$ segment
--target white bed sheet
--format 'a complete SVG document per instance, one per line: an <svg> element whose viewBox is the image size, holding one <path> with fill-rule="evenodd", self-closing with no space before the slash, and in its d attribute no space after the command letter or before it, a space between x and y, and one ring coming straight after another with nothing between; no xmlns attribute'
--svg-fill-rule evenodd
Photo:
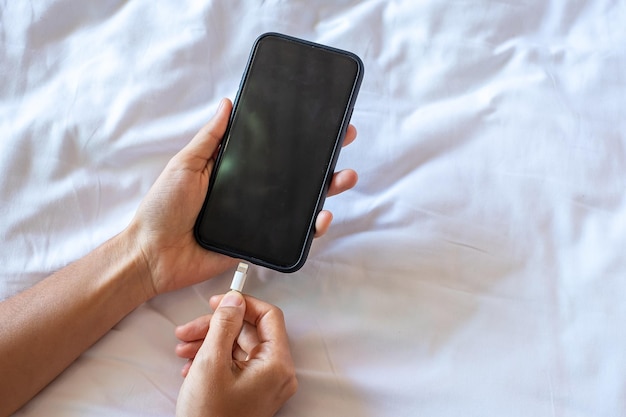
<svg viewBox="0 0 626 417"><path fill-rule="evenodd" d="M316 241L305 268L290 276L254 267L246 290L284 309L300 388L279 414L286 416L626 416L625 302L626 240L626 5L612 0L446 1L188 1L154 2L146 0L84 2L56 0L2 2L0 13L0 298L12 295L83 255L124 228L165 163L211 115L220 97L234 97L252 41L263 31L277 31L350 50L362 57L367 71L353 117L360 138L341 154L338 167L355 167L361 177L356 189L326 201L336 218L328 235ZM226 290L230 279L225 275L192 288L158 297L133 312L16 415L21 416L173 416L183 361L174 356L173 327L208 311L208 297Z"/></svg>

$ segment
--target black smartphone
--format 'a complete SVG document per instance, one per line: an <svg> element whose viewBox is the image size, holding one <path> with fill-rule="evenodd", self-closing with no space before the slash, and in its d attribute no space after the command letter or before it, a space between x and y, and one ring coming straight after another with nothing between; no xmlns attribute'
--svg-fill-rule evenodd
<svg viewBox="0 0 626 417"><path fill-rule="evenodd" d="M362 62L355 54L277 33L267 33L256 38L234 104L230 120L212 173L207 196L195 226L196 241L204 248L283 272L297 271L306 260L315 231L315 219L323 205L352 112L364 71Z"/></svg>

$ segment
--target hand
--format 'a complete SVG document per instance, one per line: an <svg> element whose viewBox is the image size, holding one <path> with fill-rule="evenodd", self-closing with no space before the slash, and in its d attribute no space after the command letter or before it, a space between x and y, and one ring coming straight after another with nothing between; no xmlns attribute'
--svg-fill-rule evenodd
<svg viewBox="0 0 626 417"><path fill-rule="evenodd" d="M203 316L176 329L176 335L183 341L175 348L178 355L189 360L182 373L186 376L180 391L177 403L177 415L189 417L210 415L221 416L273 416L284 403L296 392L297 386L294 367L289 348L283 315L280 309L257 299L232 291L221 297L212 297L211 306L219 305L213 315Z"/></svg>
<svg viewBox="0 0 626 417"><path fill-rule="evenodd" d="M142 202L133 221L127 230L133 233L141 249L148 271L146 275L150 282L145 284L152 296L201 282L235 266L237 261L226 256L205 250L198 245L192 233L195 221L204 201L218 146L225 132L233 104L227 99L222 99L215 115L178 154L173 157ZM357 173L349 169L334 174L329 191L329 196L337 194L353 187L357 181ZM327 211L321 211L316 220L316 236L321 236L326 232L332 219L332 214ZM356 137L356 129L350 125L344 140L344 146L352 142Z"/></svg>
<svg viewBox="0 0 626 417"><path fill-rule="evenodd" d="M354 187L358 180L358 174L350 168L334 173L329 190L327 195L330 197L341 193ZM327 232L332 220L332 212L325 210L321 210L316 219L315 230L315 237L321 237ZM356 128L350 124L345 135L342 146L344 147L350 144L356 139L357 133Z"/></svg>

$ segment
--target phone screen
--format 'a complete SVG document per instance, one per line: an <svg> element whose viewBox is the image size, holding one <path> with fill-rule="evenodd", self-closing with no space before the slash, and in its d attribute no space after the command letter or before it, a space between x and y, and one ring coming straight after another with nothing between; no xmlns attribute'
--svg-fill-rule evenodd
<svg viewBox="0 0 626 417"><path fill-rule="evenodd" d="M298 269L305 260L313 235L315 218L322 205L331 178L343 135L348 124L362 72L362 63L354 55L281 35L272 34L259 37L253 48L234 107L229 128L224 138L205 204L196 226L196 237L202 246L280 270Z"/></svg>

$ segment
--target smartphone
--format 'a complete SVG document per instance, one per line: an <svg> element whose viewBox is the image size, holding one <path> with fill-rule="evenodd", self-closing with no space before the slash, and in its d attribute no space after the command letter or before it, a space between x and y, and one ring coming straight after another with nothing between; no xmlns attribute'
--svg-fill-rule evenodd
<svg viewBox="0 0 626 417"><path fill-rule="evenodd" d="M207 195L195 226L195 239L204 248L283 272L295 272L305 263L315 231L315 218L323 206L363 75L363 63L355 54L277 33L266 33L257 38L252 48L233 107L233 111L212 172Z"/></svg>

